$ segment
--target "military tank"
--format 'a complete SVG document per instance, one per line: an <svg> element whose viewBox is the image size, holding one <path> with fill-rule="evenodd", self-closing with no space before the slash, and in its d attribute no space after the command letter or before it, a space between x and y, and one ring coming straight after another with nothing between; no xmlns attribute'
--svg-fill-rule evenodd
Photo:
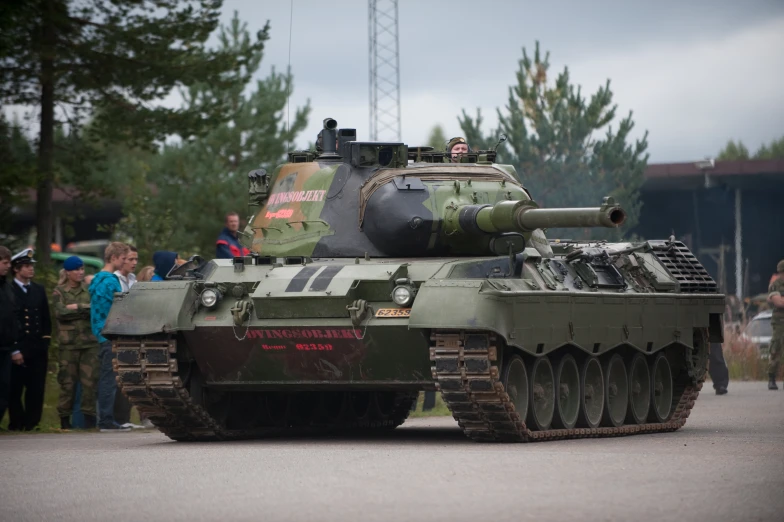
<svg viewBox="0 0 784 522"><path fill-rule="evenodd" d="M456 159L443 152L397 143L357 141L355 129L339 129L335 120L325 119L320 151L295 151L271 173L259 169L248 173L249 219L241 238L251 255L207 261L195 256L160 282L136 283L130 292L117 295L102 334L113 341L120 391L164 433L175 440L223 440L302 432L391 429L404 422L419 391L438 390L466 436L475 441L515 442L673 431L685 424L706 374L709 343L722 341L724 298L707 272L685 245L674 238L624 243L548 239L543 231L553 227L619 227L627 217L623 208L609 197L593 208L539 208L510 165L497 164L494 150L470 152Z"/></svg>

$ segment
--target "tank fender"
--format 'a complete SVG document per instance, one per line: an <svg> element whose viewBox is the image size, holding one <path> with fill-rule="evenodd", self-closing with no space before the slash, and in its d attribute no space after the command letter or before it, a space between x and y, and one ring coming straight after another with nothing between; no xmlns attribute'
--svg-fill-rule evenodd
<svg viewBox="0 0 784 522"><path fill-rule="evenodd" d="M164 281L162 282L148 282L136 283L129 292L115 295L115 299L102 332L105 337L128 335L147 335L195 329L192 320L198 306L198 296L192 281Z"/></svg>
<svg viewBox="0 0 784 522"><path fill-rule="evenodd" d="M490 330L506 338L508 332L514 331L512 316L513 306L507 306L503 299L480 292L486 282L480 279L468 280L445 280L431 279L422 283L413 304L409 321L409 328L428 328L482 330ZM508 343L514 345L515 341L507 339Z"/></svg>

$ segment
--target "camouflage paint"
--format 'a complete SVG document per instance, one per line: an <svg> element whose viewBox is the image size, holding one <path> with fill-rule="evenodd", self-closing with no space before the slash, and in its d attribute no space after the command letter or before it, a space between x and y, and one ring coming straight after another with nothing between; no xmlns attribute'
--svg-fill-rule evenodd
<svg viewBox="0 0 784 522"><path fill-rule="evenodd" d="M322 166L315 162L284 165L274 176L269 196L260 210L249 223L249 227L253 234L251 250L264 255L280 255L284 252L290 255L310 255L320 237L334 232L327 222L322 222L320 216L326 200L328 191L338 165Z"/></svg>

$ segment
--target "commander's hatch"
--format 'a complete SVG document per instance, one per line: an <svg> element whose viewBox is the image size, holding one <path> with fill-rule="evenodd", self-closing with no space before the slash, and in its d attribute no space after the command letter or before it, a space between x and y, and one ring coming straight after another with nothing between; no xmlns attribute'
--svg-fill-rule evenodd
<svg viewBox="0 0 784 522"><path fill-rule="evenodd" d="M369 302L378 301L388 302L396 279L407 276L407 264L378 264L352 263L348 264L312 264L276 267L269 271L266 276L257 286L252 296L256 316L261 319L325 318L329 317L340 318L349 317L346 307L358 299L363 299Z"/></svg>

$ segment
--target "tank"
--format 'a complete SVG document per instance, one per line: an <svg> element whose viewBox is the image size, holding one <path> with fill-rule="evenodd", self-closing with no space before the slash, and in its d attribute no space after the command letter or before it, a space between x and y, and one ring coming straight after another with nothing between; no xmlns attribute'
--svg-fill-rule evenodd
<svg viewBox="0 0 784 522"><path fill-rule="evenodd" d="M495 151L477 151L453 158L443 152L397 143L357 141L355 129L342 129L329 117L319 138L323 149L295 151L271 173L261 169L248 173L249 213L241 241L252 251L249 256L208 260L194 256L160 282L136 283L128 293L117 294L103 333L112 340L120 389L163 433L176 440L223 440L293 433L392 429L405 421L419 392L437 390L466 436L475 441L517 442L674 431L685 424L705 377L710 342L722 342L724 295L688 248L675 238L616 243L547 238L546 228L621 227L627 217L622 207L609 196L592 208L539 208L511 165L497 164Z"/></svg>

